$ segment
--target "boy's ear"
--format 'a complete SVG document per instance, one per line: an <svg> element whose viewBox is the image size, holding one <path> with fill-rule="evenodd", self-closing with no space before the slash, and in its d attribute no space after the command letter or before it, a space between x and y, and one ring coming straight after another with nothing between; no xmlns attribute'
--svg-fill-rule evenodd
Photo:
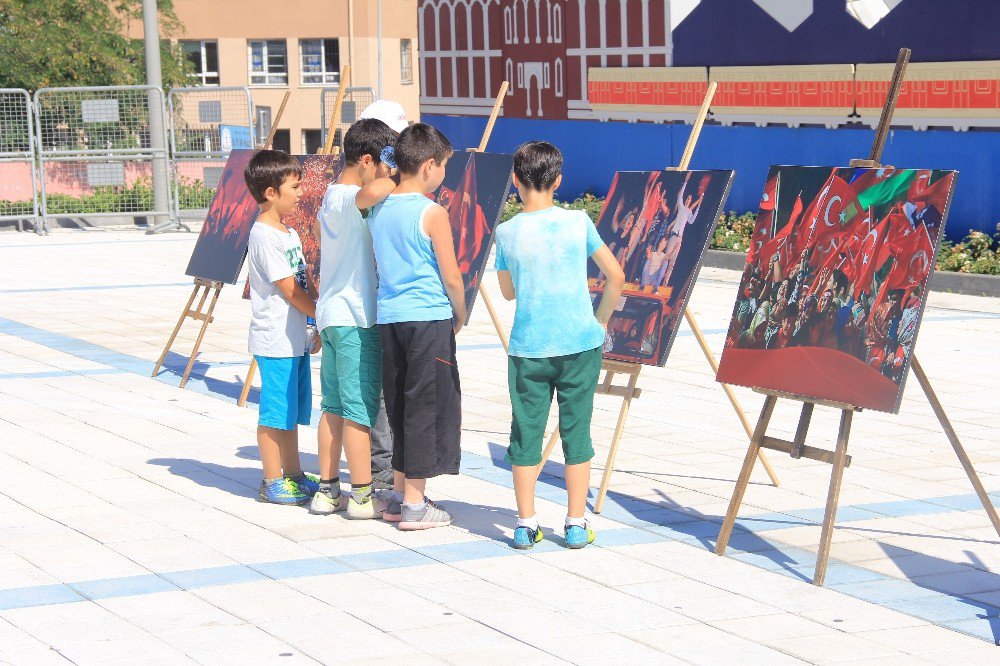
<svg viewBox="0 0 1000 666"><path fill-rule="evenodd" d="M279 192L272 186L270 186L265 190L264 195L266 200L270 201L270 200L279 198Z"/></svg>
<svg viewBox="0 0 1000 666"><path fill-rule="evenodd" d="M513 175L512 173L512 181L514 188L520 188L521 184L515 172Z"/></svg>
<svg viewBox="0 0 1000 666"><path fill-rule="evenodd" d="M363 154L359 160L359 164L365 169L369 168L374 165L374 159L372 155L368 154Z"/></svg>
<svg viewBox="0 0 1000 666"><path fill-rule="evenodd" d="M554 182L553 188L553 191L558 190L561 184L562 180L562 174L560 173Z"/></svg>

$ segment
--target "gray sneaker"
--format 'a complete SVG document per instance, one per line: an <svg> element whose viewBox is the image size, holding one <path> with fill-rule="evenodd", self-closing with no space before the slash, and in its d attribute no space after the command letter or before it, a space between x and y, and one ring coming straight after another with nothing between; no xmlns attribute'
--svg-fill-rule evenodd
<svg viewBox="0 0 1000 666"><path fill-rule="evenodd" d="M414 510L403 504L401 506L401 520L398 525L400 530L419 530L446 526L451 524L452 518L446 511L430 503L426 503L423 509Z"/></svg>
<svg viewBox="0 0 1000 666"><path fill-rule="evenodd" d="M394 471L390 468L373 473L373 490L385 490L392 489L393 485Z"/></svg>

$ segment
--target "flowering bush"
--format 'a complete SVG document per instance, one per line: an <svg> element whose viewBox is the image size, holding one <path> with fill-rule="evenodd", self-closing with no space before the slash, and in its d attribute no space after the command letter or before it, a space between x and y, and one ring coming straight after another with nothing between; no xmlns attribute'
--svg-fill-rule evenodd
<svg viewBox="0 0 1000 666"><path fill-rule="evenodd" d="M980 231L971 231L962 242L956 243L946 240L942 244L938 255L937 266L939 270L981 274L1000 275L1000 224L997 224L998 233L992 236Z"/></svg>

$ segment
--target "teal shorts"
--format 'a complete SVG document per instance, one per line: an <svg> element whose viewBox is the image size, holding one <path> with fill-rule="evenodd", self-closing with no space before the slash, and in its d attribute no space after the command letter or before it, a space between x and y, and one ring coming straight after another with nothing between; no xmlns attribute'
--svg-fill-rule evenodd
<svg viewBox="0 0 1000 666"><path fill-rule="evenodd" d="M321 331L322 349L321 371L322 411L333 414L370 428L376 421L379 410L381 386L381 344L377 327L363 328L348 326L328 326Z"/></svg>

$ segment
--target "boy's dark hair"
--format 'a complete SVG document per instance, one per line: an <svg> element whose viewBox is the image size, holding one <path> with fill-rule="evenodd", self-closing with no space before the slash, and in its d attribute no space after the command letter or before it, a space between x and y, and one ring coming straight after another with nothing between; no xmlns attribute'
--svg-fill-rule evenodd
<svg viewBox="0 0 1000 666"><path fill-rule="evenodd" d="M261 150L256 152L245 169L244 178L249 191L258 204L266 202L265 194L268 188L273 188L277 192L288 176L302 177L302 167L298 160L284 151L272 150Z"/></svg>
<svg viewBox="0 0 1000 666"><path fill-rule="evenodd" d="M545 191L551 188L561 174L563 157L559 149L550 143L542 141L529 141L518 147L514 154L514 173L521 184L534 191Z"/></svg>
<svg viewBox="0 0 1000 666"><path fill-rule="evenodd" d="M359 120L351 125L344 136L343 145L346 164L357 164L365 154L371 155L376 164L381 162L381 152L387 146L393 146L399 134L391 129L387 124L380 120L372 118Z"/></svg>
<svg viewBox="0 0 1000 666"><path fill-rule="evenodd" d="M448 139L437 129L425 123L417 123L408 127L401 132L395 142L395 154L396 162L400 172L404 174L413 174L417 172L422 164L429 159L434 159L439 164L452 155L454 151Z"/></svg>

